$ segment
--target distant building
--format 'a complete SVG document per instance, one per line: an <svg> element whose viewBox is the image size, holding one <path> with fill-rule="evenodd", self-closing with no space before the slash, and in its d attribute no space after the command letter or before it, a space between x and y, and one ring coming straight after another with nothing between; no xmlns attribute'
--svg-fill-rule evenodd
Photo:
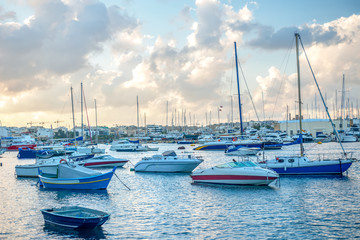
<svg viewBox="0 0 360 240"><path fill-rule="evenodd" d="M147 128L147 132L150 133L162 133L164 131L164 127L160 125L147 125L146 128Z"/></svg>
<svg viewBox="0 0 360 240"><path fill-rule="evenodd" d="M302 126L303 130L308 131L315 137L317 132L322 132L328 134L332 133L333 129L329 120L325 119L305 119L303 120L302 121ZM300 132L299 131L299 120L291 120L287 121L280 121L274 125L274 130L276 131L280 131L287 132L290 136L295 135ZM347 119L343 121L343 125L341 129L340 120L338 119L333 120L333 121L337 130L343 129L344 130L345 130L350 127L350 125L351 121Z"/></svg>
<svg viewBox="0 0 360 240"><path fill-rule="evenodd" d="M37 129L36 136L41 139L52 139L54 136L53 130L51 129L49 129L40 127L38 128Z"/></svg>
<svg viewBox="0 0 360 240"><path fill-rule="evenodd" d="M0 129L0 137L10 137L11 135L11 131L6 127L1 126Z"/></svg>

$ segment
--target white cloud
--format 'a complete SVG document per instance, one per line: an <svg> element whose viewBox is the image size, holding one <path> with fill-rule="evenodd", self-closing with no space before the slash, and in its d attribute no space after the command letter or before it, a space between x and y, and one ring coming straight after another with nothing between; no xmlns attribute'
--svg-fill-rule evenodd
<svg viewBox="0 0 360 240"><path fill-rule="evenodd" d="M185 110L194 114L204 123L204 113L211 110L215 113L218 106L229 106L229 96L232 92L229 74L233 66L231 62L234 40L243 48L253 46L259 49L282 49L287 48L292 37L294 29L300 30L310 59L322 88L327 94L329 101L333 101L335 89L341 87L340 83L342 72L346 74L347 84L352 92L359 91L359 55L358 32L360 17L356 15L346 18L341 18L322 25L315 23L298 27L288 27L275 31L273 27L257 23L251 10L245 5L238 10L229 4L224 4L216 0L197 0L194 8L187 7L180 12L186 21L186 26L191 26L185 46L178 46L179 40L144 31L140 16L132 16L124 8L116 6L107 7L103 3L95 1L32 1L33 15L24 23L14 22L14 17L3 18L8 22L0 23L0 63L1 89L0 108L2 112L11 115L5 123L12 123L15 115L19 120L29 112L34 112L37 118L47 118L49 122L60 119L70 123L70 84L74 87L75 99L79 98L79 83L83 80L89 108L94 97L97 99L100 123L108 125L136 123L136 96L139 96L142 114L146 112L148 123L156 123L165 124L164 119L166 101L169 101L170 112ZM262 109L262 90L265 97L265 112L274 113L275 117L283 116L287 104L292 107L296 98L296 73L282 73L277 66L269 67L268 75L256 77L258 87L254 87L253 98L258 109ZM304 71L302 75L304 87L303 103L310 103L314 97L316 89L309 85L312 81L309 72ZM250 32L258 33L259 38L244 42L243 37ZM245 104L244 109L254 117L251 104ZM21 126L29 119L17 121ZM304 69L306 65L302 57L301 65ZM266 41L257 41L266 35ZM76 99L76 112L80 110ZM281 93L276 101L279 89ZM190 20L194 13L195 19Z"/></svg>

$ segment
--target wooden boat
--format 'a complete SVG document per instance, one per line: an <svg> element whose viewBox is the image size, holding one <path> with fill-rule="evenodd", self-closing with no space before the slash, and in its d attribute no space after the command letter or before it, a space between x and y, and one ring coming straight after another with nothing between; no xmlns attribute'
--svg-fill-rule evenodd
<svg viewBox="0 0 360 240"><path fill-rule="evenodd" d="M76 206L70 206L68 207L54 208L46 209L42 209L41 211L43 215L45 223L59 226L63 227L74 228L85 228L90 229L95 228L102 225L108 220L110 216L108 213L92 209Z"/></svg>
<svg viewBox="0 0 360 240"><path fill-rule="evenodd" d="M74 167L74 166L66 164L58 164L58 171L56 177L46 177L40 173L39 177L40 187L58 189L73 189L82 190L86 189L91 190L102 189L106 189L117 167L114 167L112 171L106 173L102 173L85 167L79 166Z"/></svg>

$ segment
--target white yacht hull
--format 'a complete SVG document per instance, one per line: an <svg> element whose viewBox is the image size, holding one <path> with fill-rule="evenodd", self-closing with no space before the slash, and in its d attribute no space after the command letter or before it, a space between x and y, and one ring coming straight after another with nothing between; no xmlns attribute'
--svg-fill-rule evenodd
<svg viewBox="0 0 360 240"><path fill-rule="evenodd" d="M268 185L272 182L278 178L278 174L271 170L265 169L259 167L247 168L225 168L213 167L208 169L202 170L197 170L192 173L191 177L194 183L220 184L239 185Z"/></svg>

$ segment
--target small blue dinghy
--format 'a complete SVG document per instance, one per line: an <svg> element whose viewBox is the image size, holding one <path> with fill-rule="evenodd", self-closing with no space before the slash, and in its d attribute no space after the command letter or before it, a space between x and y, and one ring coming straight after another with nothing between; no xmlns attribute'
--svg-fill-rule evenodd
<svg viewBox="0 0 360 240"><path fill-rule="evenodd" d="M41 211L43 215L45 223L59 226L64 227L73 228L77 228L75 229L81 228L92 229L102 225L108 220L110 216L108 213L92 209L76 206L67 206L69 207L54 208L46 209L42 209Z"/></svg>

